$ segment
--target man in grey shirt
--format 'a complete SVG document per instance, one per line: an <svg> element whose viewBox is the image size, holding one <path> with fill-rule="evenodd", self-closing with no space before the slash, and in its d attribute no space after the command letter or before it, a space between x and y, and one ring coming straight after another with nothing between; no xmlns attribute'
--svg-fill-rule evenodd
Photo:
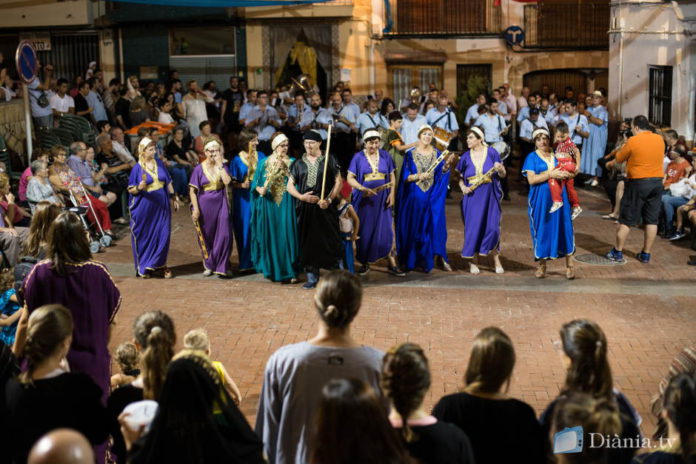
<svg viewBox="0 0 696 464"><path fill-rule="evenodd" d="M336 378L356 378L368 383L378 394L383 353L374 348L358 344L350 334L350 324L359 311L362 295L361 283L356 276L345 271L331 271L319 282L314 301L320 318L318 334L311 340L281 347L270 358L266 366L262 391L257 416L256 431L263 439L265 451L271 464L305 464L308 460L315 415L324 385L330 380Z"/></svg>

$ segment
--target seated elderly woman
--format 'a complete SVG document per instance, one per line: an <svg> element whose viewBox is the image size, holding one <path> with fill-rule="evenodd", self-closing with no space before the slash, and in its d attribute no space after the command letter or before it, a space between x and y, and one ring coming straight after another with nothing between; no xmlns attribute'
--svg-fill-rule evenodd
<svg viewBox="0 0 696 464"><path fill-rule="evenodd" d="M57 197L49 180L49 172L47 162L38 160L32 162L30 167L31 171L31 175L27 187L26 196L33 214L38 203L42 201L47 201L53 204L60 205L62 204L61 200Z"/></svg>

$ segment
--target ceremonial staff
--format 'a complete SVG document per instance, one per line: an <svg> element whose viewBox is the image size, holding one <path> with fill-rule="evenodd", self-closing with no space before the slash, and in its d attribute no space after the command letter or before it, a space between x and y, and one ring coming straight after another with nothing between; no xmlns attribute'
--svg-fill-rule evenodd
<svg viewBox="0 0 696 464"><path fill-rule="evenodd" d="M329 156L330 143L331 143L332 124L329 124L327 131L327 143L325 155L324 167L320 200L324 200L326 181Z"/></svg>

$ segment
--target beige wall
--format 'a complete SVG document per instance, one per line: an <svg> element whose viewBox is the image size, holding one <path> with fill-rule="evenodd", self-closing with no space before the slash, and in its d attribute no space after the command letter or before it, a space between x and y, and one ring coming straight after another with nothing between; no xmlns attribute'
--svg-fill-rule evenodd
<svg viewBox="0 0 696 464"><path fill-rule="evenodd" d="M73 0L61 2L54 1L38 2L34 0L17 0L9 2L5 1L0 2L0 27L15 28L50 27L90 25L92 23L94 2L87 0Z"/></svg>

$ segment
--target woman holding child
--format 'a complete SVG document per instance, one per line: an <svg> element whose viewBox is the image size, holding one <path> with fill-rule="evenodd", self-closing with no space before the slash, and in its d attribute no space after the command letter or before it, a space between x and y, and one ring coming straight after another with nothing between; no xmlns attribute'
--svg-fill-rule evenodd
<svg viewBox="0 0 696 464"><path fill-rule="evenodd" d="M534 256L539 265L534 275L538 278L546 277L546 260L566 257L566 278L574 279L575 275L572 263L572 256L575 250L574 230L572 220L572 207L569 201L565 185L562 193L563 205L556 211L550 212L553 204L549 184L550 179L562 180L574 177L574 173L559 169L553 151L550 146L550 139L548 130L541 128L535 130L532 135L536 150L529 154L522 169L530 184L530 190L528 198L528 211Z"/></svg>

